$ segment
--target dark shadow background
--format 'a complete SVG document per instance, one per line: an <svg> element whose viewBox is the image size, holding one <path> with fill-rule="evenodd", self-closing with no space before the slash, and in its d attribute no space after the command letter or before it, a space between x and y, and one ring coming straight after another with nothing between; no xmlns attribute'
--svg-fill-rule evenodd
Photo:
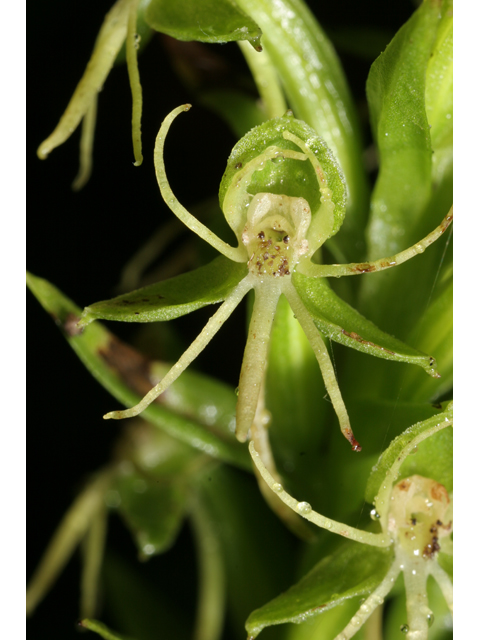
<svg viewBox="0 0 480 640"><path fill-rule="evenodd" d="M166 165L173 190L186 207L216 194L227 159L236 139L224 123L196 103L194 94L177 79L160 35L155 35L139 60L144 95L143 130L144 165L134 168L130 134L131 100L126 67L120 66L113 69L99 98L92 178L83 190L75 194L70 186L78 167L79 130L44 162L35 157L38 144L53 130L85 68L103 18L113 0L49 0L45 2L30 2L28 19L29 71L27 158L29 173L28 270L49 280L82 307L94 301L111 297L123 264L160 224L173 218L158 192L152 160L154 139L164 116L175 106L191 101L195 108L178 120L169 137ZM117 405L81 365L50 318L31 295L27 293L29 373L28 397L29 417L28 446L28 577L85 476L99 468L108 458L120 425L114 421L102 421L102 415ZM313 0L307 2L327 32L336 35L342 27L377 27L392 35L415 8L408 0L354 2L346 0L326 3ZM30 638L56 640L78 637L74 627L78 612L79 564L77 555L27 625ZM369 138L364 88L370 61L339 51L363 121L366 143ZM227 71L217 79L220 84L249 73L235 44L219 46L206 45L213 55L225 57ZM178 565L192 566L193 554L188 533L184 531L177 549L162 557L162 570L181 575ZM135 556L135 550L122 526L111 522L111 545ZM206 359L210 372L224 377L236 387L241 355L240 351L230 373L217 366L213 356ZM132 327L115 325L112 330L127 340Z"/></svg>

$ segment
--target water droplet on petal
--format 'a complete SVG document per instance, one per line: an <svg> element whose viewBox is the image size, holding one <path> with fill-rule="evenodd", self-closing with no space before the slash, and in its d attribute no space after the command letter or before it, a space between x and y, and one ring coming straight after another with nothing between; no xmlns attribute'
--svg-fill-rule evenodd
<svg viewBox="0 0 480 640"><path fill-rule="evenodd" d="M419 244L415 245L415 247L416 253L423 253L425 251L425 247L423 245Z"/></svg>
<svg viewBox="0 0 480 640"><path fill-rule="evenodd" d="M403 624L402 626L401 624L400 630L402 633L407 634L409 630L409 626L407 624Z"/></svg>
<svg viewBox="0 0 480 640"><path fill-rule="evenodd" d="M297 506L298 511L302 514L307 514L311 512L312 508L310 504L306 502L299 502Z"/></svg>
<svg viewBox="0 0 480 640"><path fill-rule="evenodd" d="M433 625L434 621L434 617L433 613L429 613L428 615L427 613L427 622L429 627L431 627Z"/></svg>
<svg viewBox="0 0 480 640"><path fill-rule="evenodd" d="M380 514L375 510L377 509L372 509L370 512L370 516L373 520L377 520L380 518Z"/></svg>
<svg viewBox="0 0 480 640"><path fill-rule="evenodd" d="M239 394L239 387L236 387L235 390L235 395L238 396Z"/></svg>
<svg viewBox="0 0 480 640"><path fill-rule="evenodd" d="M274 483L272 486L273 491L279 493L283 491L283 486L279 483Z"/></svg>

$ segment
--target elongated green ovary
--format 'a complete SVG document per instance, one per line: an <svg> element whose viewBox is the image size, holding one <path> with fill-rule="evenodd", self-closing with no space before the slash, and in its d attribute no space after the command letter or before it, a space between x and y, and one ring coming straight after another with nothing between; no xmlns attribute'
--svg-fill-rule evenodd
<svg viewBox="0 0 480 640"><path fill-rule="evenodd" d="M453 219L453 204L449 212L440 225L419 242L405 250L393 256L381 259L371 262L359 263L324 265L315 265L308 261L304 260L299 265L299 271L305 275L319 277L335 277L356 275L380 271L399 265L414 257L419 254L423 253L427 247L434 243L446 230L450 225Z"/></svg>
<svg viewBox="0 0 480 640"><path fill-rule="evenodd" d="M181 113L190 109L192 105L186 104L175 109L164 119L156 139L154 154L154 160L157 180L163 199L175 215L191 230L217 250L223 255L236 262L246 262L246 256L245 248L241 245L236 248L232 247L227 243L220 239L183 207L173 193L168 182L165 170L164 157L164 150L165 138L174 119Z"/></svg>
<svg viewBox="0 0 480 640"><path fill-rule="evenodd" d="M56 127L49 137L41 143L37 152L39 159L45 159L53 149L64 143L77 127L89 109L94 98L102 88L105 81L126 38L128 17L132 0L118 0L106 16L96 41L93 53L82 78L76 88L65 111Z"/></svg>
<svg viewBox="0 0 480 640"><path fill-rule="evenodd" d="M155 387L151 389L139 403L132 408L121 411L112 411L103 416L106 419L120 419L133 417L139 414L144 410L162 393L174 382L189 365L203 350L223 325L226 320L238 305L246 294L252 287L252 283L250 277L246 276L235 288L228 296L220 307L210 319L202 331L167 374Z"/></svg>
<svg viewBox="0 0 480 640"><path fill-rule="evenodd" d="M300 323L313 350L319 365L324 380L325 386L337 415L342 433L351 444L354 451L360 451L361 447L355 437L351 428L349 418L338 384L333 366L325 344L321 335L295 289L290 280L285 282L283 291L296 317Z"/></svg>

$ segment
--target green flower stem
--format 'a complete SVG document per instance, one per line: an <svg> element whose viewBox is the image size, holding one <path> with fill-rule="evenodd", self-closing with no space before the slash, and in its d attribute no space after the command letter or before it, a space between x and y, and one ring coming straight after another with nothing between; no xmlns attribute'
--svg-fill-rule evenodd
<svg viewBox="0 0 480 640"><path fill-rule="evenodd" d="M215 529L206 509L205 510L198 497L191 502L191 518L196 542L199 571L199 594L193 640L217 640L222 633L225 608L226 592L226 581L220 545Z"/></svg>
<svg viewBox="0 0 480 640"><path fill-rule="evenodd" d="M287 110L287 106L279 80L278 75L269 55L265 49L260 52L255 51L247 41L240 41L238 44L248 64L251 71L261 98L264 104L268 118L282 117Z"/></svg>
<svg viewBox="0 0 480 640"><path fill-rule="evenodd" d="M82 618L89 618L94 616L97 611L98 593L99 581L103 558L107 527L107 513L105 504L103 501L93 516L91 524L84 540L84 559L81 582L81 591L80 612Z"/></svg>
<svg viewBox="0 0 480 640"><path fill-rule="evenodd" d="M126 57L128 73L132 96L132 137L135 159L134 166L140 166L143 161L141 135L142 95L142 88L140 82L137 58L137 51L138 47L137 36L137 19L138 7L140 0L132 0L129 13L126 40Z"/></svg>
<svg viewBox="0 0 480 640"><path fill-rule="evenodd" d="M63 518L28 585L26 599L26 607L27 615L31 614L55 581L76 547L85 535L94 517L103 506L103 498L106 490L110 485L112 478L112 470L108 469L98 475L83 491L75 500Z"/></svg>

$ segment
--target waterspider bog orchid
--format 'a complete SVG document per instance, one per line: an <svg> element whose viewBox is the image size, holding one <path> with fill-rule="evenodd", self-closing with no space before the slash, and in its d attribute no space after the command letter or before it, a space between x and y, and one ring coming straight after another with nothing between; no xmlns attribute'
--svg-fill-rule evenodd
<svg viewBox="0 0 480 640"><path fill-rule="evenodd" d="M373 495L374 508L371 512L372 518L381 525L381 533L360 530L330 519L318 513L306 502L300 502L287 493L266 468L252 441L249 445L251 456L259 472L272 491L289 507L296 513L320 527L356 542L381 549L391 549L393 553L387 564L383 579L379 578L377 585L368 595L345 628L336 636L334 640L348 640L355 635L377 607L382 604L394 585L399 574L403 571L406 595L407 622L400 627L407 640L427 640L428 629L433 622L433 612L428 608L427 591L427 577L432 576L439 586L451 613L453 613L453 589L450 577L437 561L440 549L448 555L452 553L452 502L446 487L433 479L416 475L406 476L402 466L411 453L426 439L453 425L453 403L446 410L427 420L412 426L392 442L373 469L367 487L367 494ZM249 632L249 640L253 640L265 625L260 624L262 616L260 611L252 613L246 625ZM321 613L322 607L315 607L310 611L304 611L303 619ZM294 619L291 611L289 621L300 622L302 618Z"/></svg>
<svg viewBox="0 0 480 640"><path fill-rule="evenodd" d="M233 247L221 240L184 208L175 197L167 180L163 157L165 138L174 118L191 107L183 104L165 118L157 137L154 155L157 179L164 201L182 222L223 255L205 268L216 283L208 301L195 304L196 290L187 292L181 300L171 292L175 280L150 286L106 302L100 302L86 308L78 326L85 326L96 318L140 322L148 322L173 318L209 303L224 301L199 335L162 380L135 407L122 411L112 411L103 417L117 419L136 416L165 391L206 346L248 292L254 289L255 299L240 377L236 421L237 439L244 442L254 421L268 359L269 339L277 305L281 294L285 296L308 339L321 369L327 391L339 420L341 431L357 452L361 448L352 431L347 413L325 343L324 336L361 351L387 359L418 364L431 376L438 377L434 359L411 348L381 331L334 294L326 283L325 278L380 271L402 263L420 253L444 233L453 218L451 210L439 226L421 241L394 256L366 263L323 265L311 261L319 248L340 229L345 212L346 185L338 164L323 140L311 128L288 113L283 117L268 121L247 133L232 150L220 188L220 204L228 223L238 239L238 247Z"/></svg>

